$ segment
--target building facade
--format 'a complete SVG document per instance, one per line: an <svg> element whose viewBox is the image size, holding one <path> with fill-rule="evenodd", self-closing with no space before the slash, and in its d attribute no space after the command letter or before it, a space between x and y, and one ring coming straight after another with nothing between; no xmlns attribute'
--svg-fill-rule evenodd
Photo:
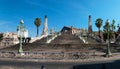
<svg viewBox="0 0 120 69"><path fill-rule="evenodd" d="M61 33L66 33L75 35L73 34L80 34L81 33L85 35L87 34L87 30L85 29L74 28L73 26L69 27L64 26L61 31Z"/></svg>
<svg viewBox="0 0 120 69"><path fill-rule="evenodd" d="M5 33L3 33L3 38L0 43L0 46L9 46L14 45L19 43L18 36L17 38L17 33L9 32Z"/></svg>

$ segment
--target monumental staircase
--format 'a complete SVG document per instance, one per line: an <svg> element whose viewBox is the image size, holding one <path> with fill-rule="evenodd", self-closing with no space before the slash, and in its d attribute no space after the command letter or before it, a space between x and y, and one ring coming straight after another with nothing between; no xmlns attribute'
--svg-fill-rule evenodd
<svg viewBox="0 0 120 69"><path fill-rule="evenodd" d="M45 42L54 36L50 35L34 42L32 43L23 44L23 47L22 47L25 54L24 58L25 57L30 58L34 58L49 59L84 59L89 58L93 57L92 58L97 54L103 55L106 51L107 45L105 44L86 44L77 36L67 33L62 33L62 34L58 36L53 40L49 43L47 43ZM12 53L13 55L15 52L16 56L18 53L17 53L19 49L20 45L19 44L9 47L7 47L3 49L0 50L0 53L3 54L3 57L5 53L10 54ZM111 51L114 52L120 52L119 49L120 51L120 47L110 47L112 48Z"/></svg>
<svg viewBox="0 0 120 69"><path fill-rule="evenodd" d="M26 51L54 51L52 50L61 51L82 51L95 50L102 49L100 50L98 51L102 51L106 49L106 44L96 44L98 43L92 44L86 44L77 36L72 34L66 33L61 33L61 35L59 35L53 40L49 43L46 43L47 41L48 40L54 36L50 35L39 40L34 41L33 43L29 43L25 44L23 42L23 50ZM8 47L5 48L0 50L1 51L18 51L20 46L19 44L16 45ZM89 40L93 42L94 43L90 37ZM103 48L104 45L104 49L101 48Z"/></svg>
<svg viewBox="0 0 120 69"><path fill-rule="evenodd" d="M62 34L52 41L50 44L82 44L83 42L81 39L74 35L67 33L62 33Z"/></svg>
<svg viewBox="0 0 120 69"><path fill-rule="evenodd" d="M37 50L37 51L50 48L52 49L52 46L54 49L54 46L58 46L56 47L63 46L70 46L77 45L78 47L79 44L83 44L83 42L84 41L80 40L81 39L76 36L71 34L66 33L62 33L62 34L58 36L48 44L47 42L46 44L47 40L48 40L52 38L54 36L50 35L46 36L48 37L44 37L39 40L34 41L33 43L29 43L25 44L23 42L23 50L28 51L32 50L31 51ZM14 51L18 51L19 47L19 44L9 47L4 48L4 50L10 51L10 50Z"/></svg>

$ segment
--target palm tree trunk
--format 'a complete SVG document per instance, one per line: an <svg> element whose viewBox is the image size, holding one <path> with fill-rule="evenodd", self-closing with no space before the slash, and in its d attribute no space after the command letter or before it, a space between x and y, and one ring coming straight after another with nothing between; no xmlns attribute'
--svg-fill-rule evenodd
<svg viewBox="0 0 120 69"><path fill-rule="evenodd" d="M38 26L37 28L37 33L36 37L38 37L39 31Z"/></svg>
<svg viewBox="0 0 120 69"><path fill-rule="evenodd" d="M99 36L101 39L100 32L100 27L99 30Z"/></svg>

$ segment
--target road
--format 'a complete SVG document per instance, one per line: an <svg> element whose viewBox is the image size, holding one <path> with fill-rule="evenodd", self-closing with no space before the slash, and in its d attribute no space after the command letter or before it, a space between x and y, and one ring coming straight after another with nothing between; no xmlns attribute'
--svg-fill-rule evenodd
<svg viewBox="0 0 120 69"><path fill-rule="evenodd" d="M45 69L71 69L72 68L74 64L72 63L56 62L38 62L24 61L18 61L4 60L0 60L0 69L41 69L41 66L44 65L45 67Z"/></svg>
<svg viewBox="0 0 120 69"><path fill-rule="evenodd" d="M93 61L95 62L86 62L88 63L84 62L86 63L76 62L41 62L33 61L35 62L27 61L17 61L13 60L15 61L11 60L1 60L0 58L0 69L41 69L41 66L44 65L45 67L45 69L73 69L73 65L74 67L74 69L116 69L120 69L120 61L119 60L115 61L98 61L100 62L96 61L98 62ZM105 68L104 67L105 65Z"/></svg>

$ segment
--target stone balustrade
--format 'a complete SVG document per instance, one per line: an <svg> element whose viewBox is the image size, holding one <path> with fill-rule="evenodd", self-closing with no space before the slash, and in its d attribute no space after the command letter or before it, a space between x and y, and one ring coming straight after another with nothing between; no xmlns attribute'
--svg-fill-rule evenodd
<svg viewBox="0 0 120 69"><path fill-rule="evenodd" d="M49 43L57 37L57 35L54 35L51 39L47 40L46 44L47 43Z"/></svg>
<svg viewBox="0 0 120 69"><path fill-rule="evenodd" d="M31 39L30 43L32 43L45 37L48 37L45 35L41 35L43 36L32 38L34 39Z"/></svg>
<svg viewBox="0 0 120 69"><path fill-rule="evenodd" d="M79 37L85 44L89 44L88 43L83 37L79 36Z"/></svg>
<svg viewBox="0 0 120 69"><path fill-rule="evenodd" d="M49 43L62 34L60 33L52 35L51 36L53 37L49 38L48 39L46 43Z"/></svg>

